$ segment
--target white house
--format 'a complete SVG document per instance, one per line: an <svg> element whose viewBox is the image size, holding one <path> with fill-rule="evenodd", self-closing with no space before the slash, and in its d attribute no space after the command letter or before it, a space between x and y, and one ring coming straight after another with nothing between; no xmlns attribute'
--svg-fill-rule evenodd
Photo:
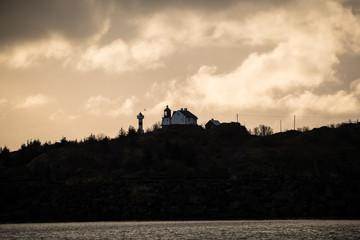
<svg viewBox="0 0 360 240"><path fill-rule="evenodd" d="M164 115L162 118L162 126L175 125L197 125L197 117L185 108L181 108L180 110L176 111L174 111L172 117L171 114L171 110L170 110L167 105L166 108L164 111Z"/></svg>

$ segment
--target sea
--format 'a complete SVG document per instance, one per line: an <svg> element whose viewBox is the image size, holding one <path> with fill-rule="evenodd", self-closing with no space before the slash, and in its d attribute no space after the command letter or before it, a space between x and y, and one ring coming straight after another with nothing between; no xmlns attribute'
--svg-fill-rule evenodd
<svg viewBox="0 0 360 240"><path fill-rule="evenodd" d="M0 224L0 239L107 239L210 239L255 239L259 240L268 239L324 239L328 240L335 239L360 239L360 220L257 220L255 221L174 221L126 222L76 222L54 223L35 223L13 224Z"/></svg>

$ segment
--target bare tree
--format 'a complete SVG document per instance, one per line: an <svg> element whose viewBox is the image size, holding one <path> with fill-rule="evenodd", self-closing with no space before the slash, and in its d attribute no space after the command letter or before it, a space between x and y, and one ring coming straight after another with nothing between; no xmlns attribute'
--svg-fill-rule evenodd
<svg viewBox="0 0 360 240"><path fill-rule="evenodd" d="M155 123L154 123L152 127L152 131L156 131L156 130L160 129L161 125L159 121Z"/></svg>
<svg viewBox="0 0 360 240"><path fill-rule="evenodd" d="M259 127L255 127L253 130L254 135L259 136L260 135L260 131Z"/></svg>
<svg viewBox="0 0 360 240"><path fill-rule="evenodd" d="M254 135L259 136L265 136L272 135L273 133L273 129L271 127L263 125L259 125L259 127L255 127L253 130Z"/></svg>
<svg viewBox="0 0 360 240"><path fill-rule="evenodd" d="M259 125L260 132L260 136L265 136L272 135L273 133L273 129L271 127L263 125Z"/></svg>

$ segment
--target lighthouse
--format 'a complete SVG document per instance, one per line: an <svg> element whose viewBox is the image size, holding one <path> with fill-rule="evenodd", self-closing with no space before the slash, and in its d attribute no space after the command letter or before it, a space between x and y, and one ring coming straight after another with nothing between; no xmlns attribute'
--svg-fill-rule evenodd
<svg viewBox="0 0 360 240"><path fill-rule="evenodd" d="M138 133L142 133L140 134L144 133L143 127L143 123L144 115L140 112L137 116L137 118L139 121Z"/></svg>
<svg viewBox="0 0 360 240"><path fill-rule="evenodd" d="M160 125L164 126L171 125L171 111L168 106L167 104L165 111L164 109L164 116L162 118L162 124Z"/></svg>

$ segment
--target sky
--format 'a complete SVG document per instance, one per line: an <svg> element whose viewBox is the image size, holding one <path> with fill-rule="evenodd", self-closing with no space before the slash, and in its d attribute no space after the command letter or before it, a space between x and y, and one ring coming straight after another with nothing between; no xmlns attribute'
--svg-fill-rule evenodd
<svg viewBox="0 0 360 240"><path fill-rule="evenodd" d="M194 1L156 0L78 1L62 0L2 0L0 4L0 146L8 146L13 152L28 140L59 141L63 136L70 140L87 138L91 133L115 137L121 128L127 130L130 125L137 127L136 115L141 111L145 115L144 124L145 129L160 121L167 104L171 110L186 108L198 117L198 123L203 125L211 118L224 122L238 121L250 130L262 123L279 132L281 120L282 130L294 128L294 114L296 128L306 126L311 128L349 120L355 121L360 118L360 0L222 0L200 0Z"/></svg>

